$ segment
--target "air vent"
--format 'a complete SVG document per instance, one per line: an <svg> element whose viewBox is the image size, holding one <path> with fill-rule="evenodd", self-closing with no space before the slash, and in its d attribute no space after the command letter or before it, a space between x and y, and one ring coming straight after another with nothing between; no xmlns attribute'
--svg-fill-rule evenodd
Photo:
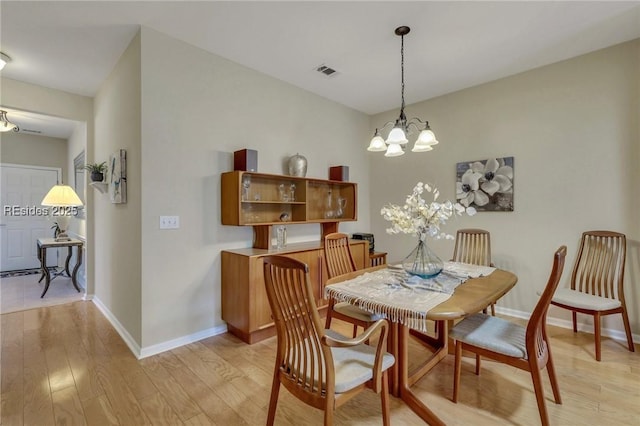
<svg viewBox="0 0 640 426"><path fill-rule="evenodd" d="M19 132L24 132L37 134L41 134L42 132L43 131L29 129L23 128L19 130L21 131Z"/></svg>
<svg viewBox="0 0 640 426"><path fill-rule="evenodd" d="M337 75L338 73L336 70L323 64L317 67L316 70L317 71L323 74L328 77L333 77Z"/></svg>

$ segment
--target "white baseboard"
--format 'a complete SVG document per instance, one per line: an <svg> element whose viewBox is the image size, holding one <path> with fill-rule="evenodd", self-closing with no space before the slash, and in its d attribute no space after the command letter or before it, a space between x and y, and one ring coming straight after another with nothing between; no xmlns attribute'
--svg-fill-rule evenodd
<svg viewBox="0 0 640 426"><path fill-rule="evenodd" d="M500 307L496 304L496 313L527 320L530 318L531 313ZM626 344L627 340L624 330L601 328L601 336L606 336ZM567 329L572 329L573 327L572 321L549 317L547 317L547 324ZM578 331L587 333L594 334L593 324L578 323ZM632 334L634 342L640 342L640 335Z"/></svg>
<svg viewBox="0 0 640 426"><path fill-rule="evenodd" d="M92 301L105 316L123 339L135 356L139 359L141 350L139 345L135 341L125 328L105 305L101 302L99 298L92 296Z"/></svg>
<svg viewBox="0 0 640 426"><path fill-rule="evenodd" d="M163 352L188 344L210 337L228 332L226 324L195 333L150 346L142 348L142 349L138 358L141 359Z"/></svg>
<svg viewBox="0 0 640 426"><path fill-rule="evenodd" d="M117 319L105 305L97 298L94 295L86 296L86 300L91 300L106 317L126 343L137 359L140 359L155 355L178 347L227 332L227 328L226 324L208 329L150 346L141 348Z"/></svg>

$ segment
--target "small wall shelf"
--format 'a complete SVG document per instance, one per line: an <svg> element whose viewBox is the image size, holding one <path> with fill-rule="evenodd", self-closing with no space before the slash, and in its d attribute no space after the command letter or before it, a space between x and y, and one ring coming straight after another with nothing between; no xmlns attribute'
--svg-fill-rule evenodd
<svg viewBox="0 0 640 426"><path fill-rule="evenodd" d="M103 182L90 182L90 186L91 186L96 189L101 193L106 193L108 188L107 187L107 183Z"/></svg>

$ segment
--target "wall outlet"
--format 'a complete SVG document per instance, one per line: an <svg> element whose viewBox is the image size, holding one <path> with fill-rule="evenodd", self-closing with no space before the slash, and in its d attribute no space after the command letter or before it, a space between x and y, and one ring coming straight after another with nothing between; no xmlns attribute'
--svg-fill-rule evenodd
<svg viewBox="0 0 640 426"><path fill-rule="evenodd" d="M160 230L161 229L178 229L180 226L179 220L179 216L160 216L159 223Z"/></svg>

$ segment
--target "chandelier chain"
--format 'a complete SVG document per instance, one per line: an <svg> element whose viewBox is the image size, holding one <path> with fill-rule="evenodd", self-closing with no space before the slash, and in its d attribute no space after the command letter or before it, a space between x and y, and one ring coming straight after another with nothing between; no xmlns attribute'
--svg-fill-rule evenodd
<svg viewBox="0 0 640 426"><path fill-rule="evenodd" d="M401 111L404 111L405 103L404 93L405 89L404 74L404 35L402 35L401 38Z"/></svg>

